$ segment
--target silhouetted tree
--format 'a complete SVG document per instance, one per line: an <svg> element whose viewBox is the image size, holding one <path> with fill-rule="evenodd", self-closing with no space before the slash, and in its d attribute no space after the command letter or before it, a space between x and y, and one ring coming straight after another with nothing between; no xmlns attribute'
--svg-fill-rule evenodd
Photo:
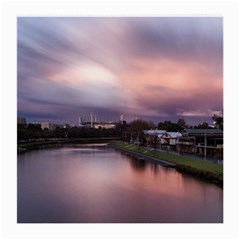
<svg viewBox="0 0 240 240"><path fill-rule="evenodd" d="M139 119L139 120L132 121L129 125L129 130L132 131L136 131L134 132L145 130L151 129L156 127L154 123L150 121L147 121Z"/></svg>
<svg viewBox="0 0 240 240"><path fill-rule="evenodd" d="M158 129L163 130L165 130L171 132L176 132L180 131L181 132L184 128L179 125L176 123L174 123L170 121L163 121L165 122L160 122L158 125Z"/></svg>
<svg viewBox="0 0 240 240"><path fill-rule="evenodd" d="M127 141L133 140L134 141L138 141L138 139L140 143L138 144L143 144L145 140L145 139L144 135L143 130L147 130L151 129L156 128L156 126L153 122L149 121L147 121L139 119L140 120L137 120L130 122L128 126L126 131L124 133L123 139Z"/></svg>
<svg viewBox="0 0 240 240"><path fill-rule="evenodd" d="M216 127L221 129L222 131L223 129L223 110L222 110L219 115L215 114L213 115L212 119L214 120L214 124Z"/></svg>
<svg viewBox="0 0 240 240"><path fill-rule="evenodd" d="M194 128L199 129L206 129L210 128L209 124L207 122L203 122L203 123L196 126L194 126Z"/></svg>
<svg viewBox="0 0 240 240"><path fill-rule="evenodd" d="M185 119L181 118L180 118L177 123L177 124L183 128L183 129L188 127L187 126Z"/></svg>

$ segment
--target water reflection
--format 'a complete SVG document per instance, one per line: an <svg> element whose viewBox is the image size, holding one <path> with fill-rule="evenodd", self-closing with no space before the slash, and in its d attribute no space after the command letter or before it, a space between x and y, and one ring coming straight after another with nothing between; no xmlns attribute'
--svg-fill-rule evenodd
<svg viewBox="0 0 240 240"><path fill-rule="evenodd" d="M69 146L59 149L50 149L28 152L18 156L18 222L47 222L84 223L88 222L95 223L101 222L108 223L124 223L133 222L138 223L142 222L149 223L154 222L158 223L203 222L223 222L223 193L221 188L198 180L190 176L184 175L171 168L164 168L157 164L125 155L107 146Z"/></svg>
<svg viewBox="0 0 240 240"><path fill-rule="evenodd" d="M130 162L130 164L133 169L137 171L144 171L147 165L145 160L143 159L138 158L134 156L129 156Z"/></svg>
<svg viewBox="0 0 240 240"><path fill-rule="evenodd" d="M150 164L150 167L153 173L156 175L159 173L159 169L160 169L158 164Z"/></svg>

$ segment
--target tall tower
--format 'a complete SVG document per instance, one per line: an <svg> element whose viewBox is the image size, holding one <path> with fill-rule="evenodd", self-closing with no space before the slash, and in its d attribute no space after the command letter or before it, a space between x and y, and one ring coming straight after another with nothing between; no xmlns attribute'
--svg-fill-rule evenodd
<svg viewBox="0 0 240 240"><path fill-rule="evenodd" d="M82 125L82 119L79 115L79 127L83 126Z"/></svg>
<svg viewBox="0 0 240 240"><path fill-rule="evenodd" d="M124 118L124 115L122 113L120 116L120 122L123 122Z"/></svg>
<svg viewBox="0 0 240 240"><path fill-rule="evenodd" d="M91 111L91 129L93 126L93 113Z"/></svg>
<svg viewBox="0 0 240 240"><path fill-rule="evenodd" d="M120 122L122 125L124 121L124 117L123 112L120 116Z"/></svg>

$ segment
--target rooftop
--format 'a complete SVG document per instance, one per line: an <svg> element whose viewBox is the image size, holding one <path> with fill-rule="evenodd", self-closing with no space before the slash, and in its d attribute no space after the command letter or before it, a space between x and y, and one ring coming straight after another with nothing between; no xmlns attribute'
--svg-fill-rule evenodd
<svg viewBox="0 0 240 240"><path fill-rule="evenodd" d="M184 134L190 134L188 135L197 134L223 134L223 131L220 129L216 129L212 128L210 129L185 129L181 132Z"/></svg>

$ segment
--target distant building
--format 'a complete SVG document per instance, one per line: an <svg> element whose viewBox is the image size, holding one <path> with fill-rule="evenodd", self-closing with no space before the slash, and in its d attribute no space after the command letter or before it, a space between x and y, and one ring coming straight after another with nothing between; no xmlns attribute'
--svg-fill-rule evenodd
<svg viewBox="0 0 240 240"><path fill-rule="evenodd" d="M116 123L112 122L81 122L81 124L79 124L79 127L91 128L100 129L107 129L116 128Z"/></svg>
<svg viewBox="0 0 240 240"><path fill-rule="evenodd" d="M112 122L102 122L100 123L93 123L93 127L98 129L102 129L100 128L105 129L109 129L116 128L116 124Z"/></svg>
<svg viewBox="0 0 240 240"><path fill-rule="evenodd" d="M90 120L89 122L89 119L86 121L85 122L81 116L79 116L78 121L78 126L81 127L89 128L102 129L109 129L116 128L117 124L119 124L119 122L117 123L113 121L102 121L99 119L97 119L97 115L96 117L91 111ZM120 123L122 124L127 123L124 120L123 115L123 113L120 117Z"/></svg>
<svg viewBox="0 0 240 240"><path fill-rule="evenodd" d="M59 124L47 122L41 122L41 128L44 129L54 130L55 129L58 127L59 128L65 128L63 129L68 128L71 126L68 124Z"/></svg>
<svg viewBox="0 0 240 240"><path fill-rule="evenodd" d="M57 126L57 124L55 124L48 122L42 122L41 125L42 130L43 129L47 129L52 130L56 128Z"/></svg>
<svg viewBox="0 0 240 240"><path fill-rule="evenodd" d="M27 124L27 122L25 118L21 117L17 117L17 124Z"/></svg>
<svg viewBox="0 0 240 240"><path fill-rule="evenodd" d="M42 122L41 124L41 128L44 129L49 129L50 127L50 123L48 122Z"/></svg>

